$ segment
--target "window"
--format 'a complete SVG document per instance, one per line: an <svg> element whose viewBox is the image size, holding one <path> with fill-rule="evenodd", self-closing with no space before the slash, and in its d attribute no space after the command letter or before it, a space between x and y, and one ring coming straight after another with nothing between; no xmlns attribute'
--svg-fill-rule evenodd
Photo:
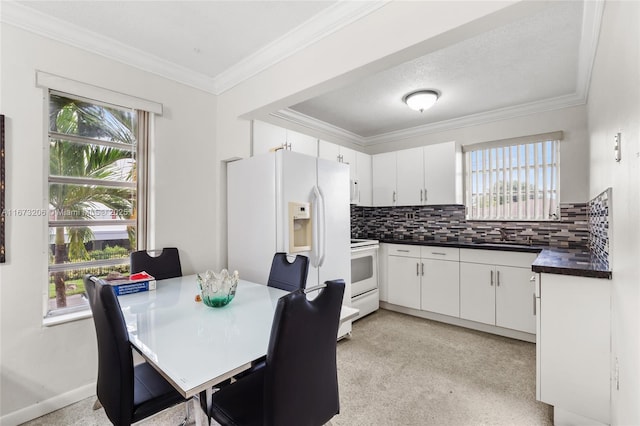
<svg viewBox="0 0 640 426"><path fill-rule="evenodd" d="M88 273L103 277L110 273L129 274L129 253L141 246L145 239L145 160L148 113L72 96L49 90L48 155L49 162L48 183L49 210L48 215L49 258L48 271L48 316L84 309L88 307L84 293L83 276Z"/></svg>
<svg viewBox="0 0 640 426"><path fill-rule="evenodd" d="M559 142L562 138L562 131L547 134L471 145L463 147L466 165L465 172L467 218L485 220L551 220L557 218L559 199Z"/></svg>

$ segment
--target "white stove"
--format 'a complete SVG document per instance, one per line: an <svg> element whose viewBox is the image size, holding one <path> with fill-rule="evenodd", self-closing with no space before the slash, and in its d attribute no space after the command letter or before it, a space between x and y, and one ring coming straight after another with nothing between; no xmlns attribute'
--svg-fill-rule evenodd
<svg viewBox="0 0 640 426"><path fill-rule="evenodd" d="M354 321L367 315L373 312L379 308L378 271L378 255L379 241L366 239L351 239L351 300L352 306L359 309L359 314Z"/></svg>

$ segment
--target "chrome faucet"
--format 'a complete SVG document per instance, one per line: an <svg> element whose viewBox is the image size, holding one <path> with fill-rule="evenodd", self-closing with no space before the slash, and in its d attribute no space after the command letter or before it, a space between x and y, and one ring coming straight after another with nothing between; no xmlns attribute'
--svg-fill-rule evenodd
<svg viewBox="0 0 640 426"><path fill-rule="evenodd" d="M497 229L501 236L500 239L500 241L508 241L508 235L503 229L499 228Z"/></svg>

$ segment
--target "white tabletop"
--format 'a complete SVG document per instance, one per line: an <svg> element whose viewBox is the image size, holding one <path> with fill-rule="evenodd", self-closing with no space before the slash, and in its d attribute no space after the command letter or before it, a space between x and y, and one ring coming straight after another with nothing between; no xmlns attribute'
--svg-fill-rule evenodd
<svg viewBox="0 0 640 426"><path fill-rule="evenodd" d="M278 299L288 292L262 285L240 280L235 297L229 305L221 308L212 308L194 300L199 291L195 275L157 281L157 290L120 296L119 300L126 322L131 342L143 355L184 397L188 398L249 368L252 362L266 355L273 317Z"/></svg>

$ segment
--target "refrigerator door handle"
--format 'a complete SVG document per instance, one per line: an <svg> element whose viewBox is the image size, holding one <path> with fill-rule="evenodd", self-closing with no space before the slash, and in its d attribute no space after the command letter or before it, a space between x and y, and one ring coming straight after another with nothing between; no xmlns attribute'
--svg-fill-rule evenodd
<svg viewBox="0 0 640 426"><path fill-rule="evenodd" d="M318 186L319 200L320 200L319 211L322 215L317 219L318 223L320 240L318 245L319 247L320 256L318 262L319 267L323 265L325 259L326 251L326 226L325 217L326 217L324 196L321 189Z"/></svg>
<svg viewBox="0 0 640 426"><path fill-rule="evenodd" d="M318 267L320 260L320 244L319 239L320 213L321 195L317 186L313 186L313 191L312 204L313 208L312 229L312 257L311 261L314 267Z"/></svg>

